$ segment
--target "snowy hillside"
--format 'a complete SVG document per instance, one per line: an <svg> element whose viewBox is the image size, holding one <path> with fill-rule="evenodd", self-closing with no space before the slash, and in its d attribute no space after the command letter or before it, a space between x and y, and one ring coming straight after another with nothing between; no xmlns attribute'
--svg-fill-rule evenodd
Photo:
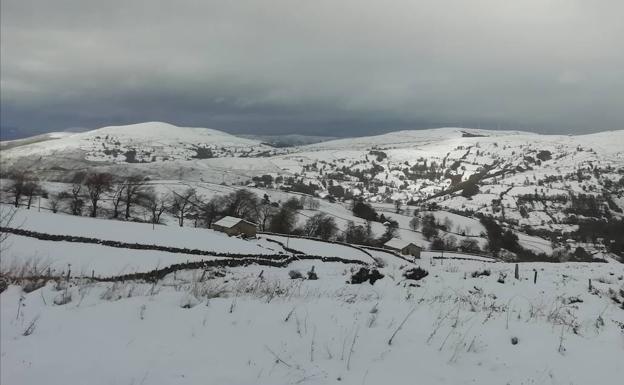
<svg viewBox="0 0 624 385"><path fill-rule="evenodd" d="M53 133L48 133L25 138L12 140L0 141L0 150L7 150L15 147L24 146L30 144L52 140L61 139L75 134L68 132L51 132Z"/></svg>
<svg viewBox="0 0 624 385"><path fill-rule="evenodd" d="M349 208L354 200L361 199L397 223L399 236L410 238L428 248L431 240L409 229L412 216L443 210L446 218L436 217L444 241L459 243L471 237L482 250L488 247L479 218L491 217L515 233L524 249L549 255L557 248L582 246L593 254L603 252L609 243L604 243L605 235L592 233L593 224L587 221L624 220L624 130L577 136L547 135L515 131L497 131L461 128L446 128L395 132L377 136L343 139L286 148L272 148L256 140L246 139L209 129L176 127L165 123L144 123L129 126L109 127L50 140L11 144L3 149L0 168L7 177L13 172L38 179L53 192L55 182L70 182L75 174L91 170L111 173L118 183L129 177L140 176L151 180L150 184L159 191L175 191L189 186L195 188L204 200L224 191L250 187L259 197L268 194L274 202L285 201L294 194L314 196L321 202L320 211L331 215L344 230L350 221L364 225L364 220L353 215ZM373 221L372 228L377 235L384 231L383 221ZM299 210L298 215L300 226L313 212ZM566 244L567 239L574 239L575 245Z"/></svg>
<svg viewBox="0 0 624 385"><path fill-rule="evenodd" d="M162 161L201 159L224 156L252 156L271 150L270 146L264 145L255 140L240 138L214 129L190 127L180 127L160 122L148 122L133 125L106 127L86 132L63 136L55 140L35 141L23 140L22 142L12 141L2 145L8 149L3 154L4 162L10 163L25 157L57 157L61 158L74 157L78 160L94 162L109 162L146 163Z"/></svg>

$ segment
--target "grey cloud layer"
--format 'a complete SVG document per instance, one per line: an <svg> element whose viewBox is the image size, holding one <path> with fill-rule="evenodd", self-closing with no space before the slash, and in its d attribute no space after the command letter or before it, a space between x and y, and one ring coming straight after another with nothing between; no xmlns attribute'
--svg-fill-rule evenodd
<svg viewBox="0 0 624 385"><path fill-rule="evenodd" d="M397 0L384 2L364 0L194 1L59 1L3 0L1 12L1 80L2 126L43 131L76 126L86 127L149 120L163 120L179 124L200 125L242 132L302 132L350 135L401 128L453 125L531 129L553 132L580 132L623 128L624 82L624 23L620 20L624 10L622 1L540 0L507 1L493 0Z"/></svg>

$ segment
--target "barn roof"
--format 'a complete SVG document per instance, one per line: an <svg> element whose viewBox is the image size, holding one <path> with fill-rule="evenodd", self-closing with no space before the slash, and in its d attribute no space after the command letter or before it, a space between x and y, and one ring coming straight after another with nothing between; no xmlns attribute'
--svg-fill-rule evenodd
<svg viewBox="0 0 624 385"><path fill-rule="evenodd" d="M407 240L403 240L399 238L393 238L384 244L384 246L389 247L395 249L401 250L407 246L411 244L416 245L414 246L421 247L414 243Z"/></svg>
<svg viewBox="0 0 624 385"><path fill-rule="evenodd" d="M251 225L255 226L257 224L244 220L245 219L229 216L227 216L214 223L214 225L217 225L226 228L230 228L236 225L241 222L245 222Z"/></svg>

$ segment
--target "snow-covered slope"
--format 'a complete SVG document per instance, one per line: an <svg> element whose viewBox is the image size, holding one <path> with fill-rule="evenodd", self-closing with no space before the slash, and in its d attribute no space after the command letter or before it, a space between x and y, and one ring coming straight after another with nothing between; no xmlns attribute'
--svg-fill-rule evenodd
<svg viewBox="0 0 624 385"><path fill-rule="evenodd" d="M46 283L42 288L31 284L27 290L12 285L0 294L0 381L4 384L187 384L392 384L617 384L624 375L622 362L624 335L624 311L616 301L623 301L622 265L594 264L522 264L519 281L513 278L513 264L424 259L418 264L430 274L420 281L404 279L405 267L388 266L375 284L347 284L353 270L343 264L296 261L287 268L256 266L222 269L177 271L157 281L93 282L88 279ZM308 272L314 267L318 280L290 279L290 271ZM534 270L539 273L536 285L533 281ZM592 278L593 288L588 291L587 281Z"/></svg>
<svg viewBox="0 0 624 385"><path fill-rule="evenodd" d="M302 147L302 150L337 150L346 149L365 150L378 147L387 149L394 148L410 148L428 146L436 143L441 147L454 147L460 145L471 145L478 142L482 143L497 142L506 144L511 146L525 144L532 141L544 142L550 144L558 143L566 146L587 145L595 146L599 149L611 152L622 152L621 144L624 139L624 130L607 131L593 134L581 135L547 135L520 131L488 130L469 128L445 127L445 128L414 130L403 130L380 135L372 136L340 139L322 142Z"/></svg>
<svg viewBox="0 0 624 385"><path fill-rule="evenodd" d="M167 123L157 122L147 122L133 125L106 127L86 132L63 136L56 140L39 141L31 144L26 140L24 145L12 145L3 152L4 162L10 162L29 157L66 157L76 153L85 161L100 162L117 162L140 163L160 161L200 159L223 156L252 156L264 151L271 150L270 146L263 145L259 141L237 137L214 129L191 127L178 127Z"/></svg>
<svg viewBox="0 0 624 385"><path fill-rule="evenodd" d="M0 150L6 150L17 147L51 140L60 139L74 135L74 133L68 132L53 132L25 138L12 140L0 141Z"/></svg>
<svg viewBox="0 0 624 385"><path fill-rule="evenodd" d="M498 137L513 136L525 134L530 134L517 131L498 131L475 129L471 129L452 127L417 130L403 130L374 136L370 136L332 140L306 146L307 149L322 150L354 149L359 150L377 147L392 148L402 148L427 145L432 143L436 143L453 140L460 144L461 138L480 137Z"/></svg>
<svg viewBox="0 0 624 385"><path fill-rule="evenodd" d="M409 221L414 212L442 209L465 217L492 216L519 233L538 231L545 240L533 239L521 234L520 240L526 248L551 252L551 240L564 241L575 229L578 218L624 218L624 130L585 135L546 135L517 131L499 131L459 128L401 131L375 136L335 140L308 145L276 149L254 140L241 138L215 130L177 127L163 123L143 123L129 126L109 127L57 139L17 146L3 150L0 168L3 173L11 170L26 171L45 181L69 181L74 172L94 169L111 172L119 181L130 175L148 176L153 184L193 186L203 191L221 191L225 188L259 187L258 194L281 195L283 190L304 193L345 203L355 197L364 199L400 223L400 234L408 236ZM322 205L322 210L335 217L343 229L349 219L345 209L334 205ZM466 235L479 236L483 231L469 232L457 217L452 224L454 237ZM395 202L400 203L399 212L393 207ZM383 231L377 222L375 232Z"/></svg>

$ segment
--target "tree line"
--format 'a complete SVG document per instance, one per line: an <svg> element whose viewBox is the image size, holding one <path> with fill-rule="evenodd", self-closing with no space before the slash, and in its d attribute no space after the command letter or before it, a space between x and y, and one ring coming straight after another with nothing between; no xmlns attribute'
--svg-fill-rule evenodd
<svg viewBox="0 0 624 385"><path fill-rule="evenodd" d="M15 207L24 206L30 210L34 198L38 196L46 199L47 208L53 212L65 212L71 215L97 217L106 216L113 219L140 221L148 221L154 224L162 224L165 214L170 215L180 227L188 225L191 220L194 227L211 228L213 223L226 216L238 217L257 224L258 230L286 234L294 234L320 238L327 240L335 240L338 236L338 227L334 218L324 213L317 213L309 217L300 227L297 222L297 211L302 209L317 210L320 204L318 200L311 196L292 197L284 202L275 202L266 194L262 197L247 189L240 189L227 194L211 196L208 200L191 187L178 191L159 193L148 178L136 175L116 179L110 172L77 172L72 178L67 189L61 192L51 193L45 190L39 180L27 172L18 172L8 175L9 181L2 191L11 197L11 202ZM136 214L139 207L147 216L142 218Z"/></svg>

